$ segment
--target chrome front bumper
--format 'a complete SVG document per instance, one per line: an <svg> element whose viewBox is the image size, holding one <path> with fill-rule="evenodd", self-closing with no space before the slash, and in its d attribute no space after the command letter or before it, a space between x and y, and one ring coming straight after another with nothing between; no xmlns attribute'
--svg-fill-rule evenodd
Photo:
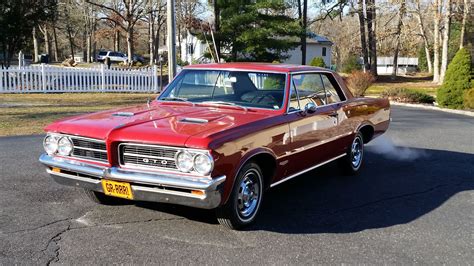
<svg viewBox="0 0 474 266"><path fill-rule="evenodd" d="M222 176L215 178L185 176L178 173L162 173L131 170L127 170L116 167L101 167L72 160L50 156L46 154L42 154L38 160L47 167L47 171L56 182L64 185L75 186L103 193L101 181L102 178L110 180L121 181L130 183L133 193L134 200L143 201L170 203L206 209L210 209L218 207L221 201L221 189L226 177ZM60 168L60 172L53 171L52 168ZM200 194L192 193L192 191L203 191Z"/></svg>

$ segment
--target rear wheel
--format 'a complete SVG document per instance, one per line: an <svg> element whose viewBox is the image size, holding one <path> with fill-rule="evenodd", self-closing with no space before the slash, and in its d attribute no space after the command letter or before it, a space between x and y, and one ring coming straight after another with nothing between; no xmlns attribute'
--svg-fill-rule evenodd
<svg viewBox="0 0 474 266"><path fill-rule="evenodd" d="M353 141L348 148L346 155L339 161L342 168L345 173L349 175L353 175L357 174L362 165L363 161L364 151L364 143L362 134L359 131L355 136Z"/></svg>
<svg viewBox="0 0 474 266"><path fill-rule="evenodd" d="M87 189L83 189L83 192L86 197L92 201L98 204L109 205L119 205L126 204L127 200L119 198L113 197L108 196L103 193L94 191Z"/></svg>
<svg viewBox="0 0 474 266"><path fill-rule="evenodd" d="M254 222L258 213L263 198L264 184L262 171L258 164L251 162L248 163L242 168L237 177L229 199L226 204L216 209L217 218L220 224L231 229L238 229L248 225Z"/></svg>

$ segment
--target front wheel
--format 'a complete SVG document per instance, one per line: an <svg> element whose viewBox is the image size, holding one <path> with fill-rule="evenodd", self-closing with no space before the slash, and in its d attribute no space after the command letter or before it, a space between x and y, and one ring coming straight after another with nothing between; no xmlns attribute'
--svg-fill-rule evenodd
<svg viewBox="0 0 474 266"><path fill-rule="evenodd" d="M250 162L243 167L236 178L232 192L226 204L218 208L216 211L217 218L220 224L231 229L238 229L248 225L255 221L257 215L263 198L264 185L262 172L258 164Z"/></svg>
<svg viewBox="0 0 474 266"><path fill-rule="evenodd" d="M342 168L345 173L349 175L353 175L357 174L362 165L363 161L364 151L364 143L362 134L359 131L355 136L353 141L349 147L348 147L346 155L339 161Z"/></svg>

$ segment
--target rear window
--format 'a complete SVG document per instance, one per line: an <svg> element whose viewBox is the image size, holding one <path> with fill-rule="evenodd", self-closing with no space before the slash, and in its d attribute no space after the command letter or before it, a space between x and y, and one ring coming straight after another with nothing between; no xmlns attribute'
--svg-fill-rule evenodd
<svg viewBox="0 0 474 266"><path fill-rule="evenodd" d="M107 54L107 52L105 51L101 51L100 50L99 55L103 56Z"/></svg>

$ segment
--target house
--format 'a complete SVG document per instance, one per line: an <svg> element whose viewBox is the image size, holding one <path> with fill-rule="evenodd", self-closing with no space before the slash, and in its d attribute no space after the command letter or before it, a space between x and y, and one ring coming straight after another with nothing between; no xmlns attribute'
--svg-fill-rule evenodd
<svg viewBox="0 0 474 266"><path fill-rule="evenodd" d="M310 64L311 60L315 57L322 57L327 67L331 66L331 62L332 48L333 43L327 38L323 36L314 33L310 33L307 39L306 58L306 64ZM301 47L299 46L294 49L289 51L288 50L289 57L283 63L296 64L301 64L301 57L302 59L301 51Z"/></svg>
<svg viewBox="0 0 474 266"><path fill-rule="evenodd" d="M398 68L396 73L404 75L410 73L416 72L418 69L418 58L414 57L399 57L397 61ZM392 74L394 62L393 57L377 57L377 73L381 75L387 75Z"/></svg>
<svg viewBox="0 0 474 266"><path fill-rule="evenodd" d="M208 49L208 44L198 39L196 35L188 32L187 36L182 39L180 47L181 47L181 59L183 62L194 63L205 63L211 61L203 56ZM327 67L331 65L332 42L327 39L326 37L311 33L307 39L307 43L306 64L309 64L314 57L322 57ZM288 51L288 58L282 62L284 63L293 64L301 64L301 49L299 45L295 49ZM208 35L208 42L212 44L212 39Z"/></svg>

